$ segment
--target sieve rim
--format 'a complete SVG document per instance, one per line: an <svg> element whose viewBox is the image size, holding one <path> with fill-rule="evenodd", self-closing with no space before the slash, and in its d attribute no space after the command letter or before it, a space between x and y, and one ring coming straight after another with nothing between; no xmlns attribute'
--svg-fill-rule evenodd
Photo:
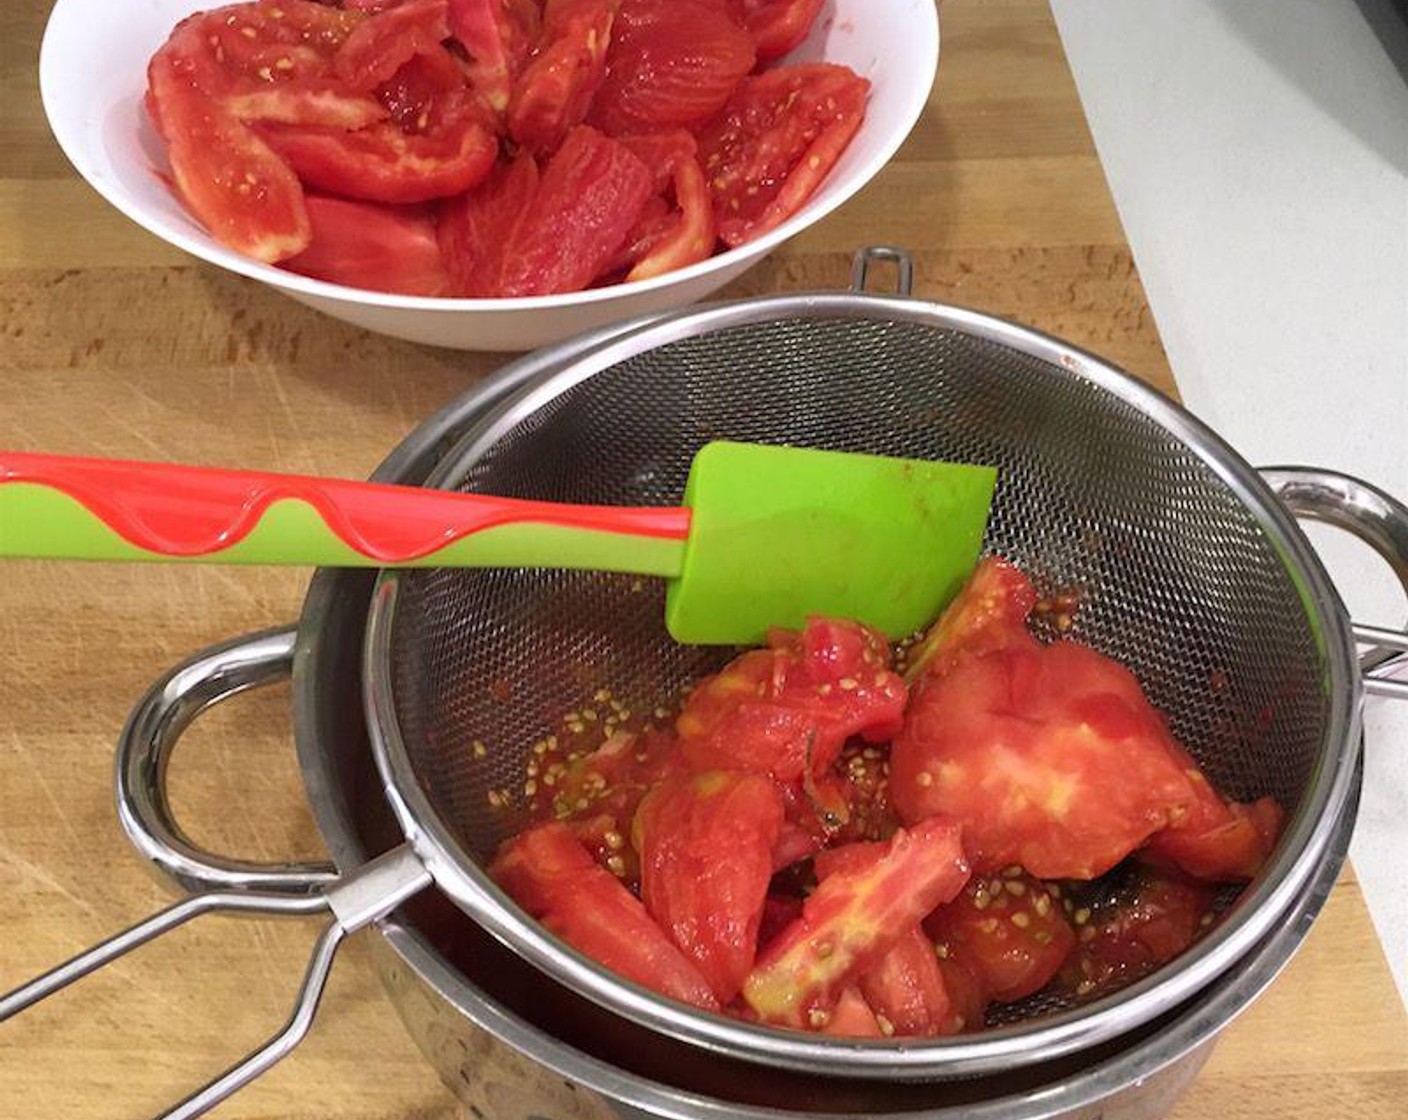
<svg viewBox="0 0 1408 1120"><path fill-rule="evenodd" d="M585 350L569 345L557 348L568 364L549 363L466 431L433 471L426 485L452 487L499 438L548 402L594 375L641 352L711 331L779 319L882 319L965 333L1041 360L1130 404L1195 455L1251 513L1300 589L1305 613L1325 643L1327 707L1319 755L1301 805L1269 862L1222 923L1174 962L1129 986L1087 1004L973 1034L940 1039L845 1040L753 1025L684 1006L621 978L548 934L499 889L464 850L421 788L395 715L390 636L402 573L381 572L370 604L363 654L364 694L371 747L391 807L412 846L446 895L489 933L547 975L616 1014L690 1044L766 1065L833 1075L917 1080L978 1075L1073 1052L1116 1037L1180 1005L1223 973L1279 924L1323 858L1349 794L1359 751L1360 682L1348 620L1333 585L1295 520L1250 465L1186 409L1107 361L1047 334L978 311L920 300L851 292L772 296L711 305L666 315L611 335Z"/></svg>

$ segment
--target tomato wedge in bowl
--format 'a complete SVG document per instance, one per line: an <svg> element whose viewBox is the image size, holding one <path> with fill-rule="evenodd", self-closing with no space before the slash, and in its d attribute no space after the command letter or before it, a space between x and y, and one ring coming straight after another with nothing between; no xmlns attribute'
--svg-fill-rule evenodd
<svg viewBox="0 0 1408 1120"><path fill-rule="evenodd" d="M823 62L846 66L871 83L865 119L831 173L796 213L756 239L679 267L664 267L695 255L685 250L680 213L699 213L673 195L694 185L668 188L666 203L676 217L656 224L681 233L681 239L629 281L629 262L617 282L579 292L504 298L466 298L382 293L292 273L233 251L211 235L171 192L172 176L158 131L143 107L147 64L182 18L212 5L193 0L155 0L136 8L94 0L56 0L39 59L44 107L56 138L79 173L117 209L169 244L226 270L261 281L314 308L358 326L413 341L468 349L523 350L634 316L676 308L708 296L802 230L820 220L867 184L890 159L922 112L932 86L938 58L938 21L934 4L912 0L838 0L821 13L810 34L791 54L765 65ZM515 7L496 32L491 20L477 20L478 6L458 0L448 5L451 23L475 39L498 35L501 49L482 65L495 75L477 79L503 94L524 70L521 38L533 28ZM279 55L269 65L271 75L279 76ZM487 97L483 110L492 119L495 107ZM293 229L307 230L296 214Z"/></svg>

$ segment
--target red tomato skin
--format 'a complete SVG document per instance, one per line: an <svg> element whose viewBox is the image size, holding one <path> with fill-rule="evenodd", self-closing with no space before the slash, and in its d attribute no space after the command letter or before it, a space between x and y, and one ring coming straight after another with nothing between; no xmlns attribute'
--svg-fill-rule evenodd
<svg viewBox="0 0 1408 1120"><path fill-rule="evenodd" d="M784 66L747 78L741 83L722 111L698 131L701 161L711 188L720 238L727 246L737 247L775 228L799 210L822 182L862 123L870 83L845 67L823 62Z"/></svg>
<svg viewBox="0 0 1408 1120"><path fill-rule="evenodd" d="M652 920L641 903L616 877L596 863L570 830L559 822L550 822L533 827L509 841L497 854L488 871L492 877L514 900L547 928L576 949L623 976L664 995L704 1009L717 1010L719 1005L706 980Z"/></svg>
<svg viewBox="0 0 1408 1120"><path fill-rule="evenodd" d="M440 208L439 237L443 256L454 280L456 295L474 298L494 297L503 293L505 281L505 257L520 224L525 220L538 189L539 171L533 156L523 153L511 162L501 161L478 187L442 202Z"/></svg>
<svg viewBox="0 0 1408 1120"><path fill-rule="evenodd" d="M534 57L528 62L513 87L506 117L508 133L517 144L540 156L552 155L563 142L569 130L583 122L605 75L606 56L611 40L613 23L620 0L549 0L544 12L544 39Z"/></svg>
<svg viewBox="0 0 1408 1120"><path fill-rule="evenodd" d="M178 197L221 243L257 260L273 263L304 251L313 236L301 185L289 165L219 101L227 83L210 49L205 29L209 14L185 19L149 62L147 103L165 140Z"/></svg>
<svg viewBox="0 0 1408 1120"><path fill-rule="evenodd" d="M857 734L879 742L893 733L902 722L906 694L902 680L888 668L888 646L881 634L855 623L813 618L801 634L779 633L772 636L769 649L749 651L695 687L675 723L685 759L696 769L737 769L766 774L783 783L798 782L805 773L820 775L836 760L847 738Z"/></svg>
<svg viewBox="0 0 1408 1120"><path fill-rule="evenodd" d="M646 795L637 812L633 833L641 864L641 896L648 912L706 978L721 1005L735 998L753 963L772 869L771 855L782 820L782 805L771 781L754 775L717 771L665 780Z"/></svg>
<svg viewBox="0 0 1408 1120"><path fill-rule="evenodd" d="M800 45L810 31L825 0L727 0L729 7L740 24L748 30L755 40L758 62L762 63L782 57Z"/></svg>
<svg viewBox="0 0 1408 1120"><path fill-rule="evenodd" d="M917 689L903 729L891 748L891 799L903 820L910 823L938 813L962 820L975 871L989 874L1016 863L1040 878L1090 879L1104 873L1187 809L1196 796L1182 755L1131 673L1113 661L1072 641L1043 647L1032 641L961 660L943 677L927 677Z"/></svg>
<svg viewBox="0 0 1408 1120"><path fill-rule="evenodd" d="M282 262L291 271L331 282L364 289L428 296L444 296L453 284L441 258L434 215L422 208L407 209L310 195L305 199L312 227L312 240L307 250Z"/></svg>
<svg viewBox="0 0 1408 1120"><path fill-rule="evenodd" d="M957 824L933 817L912 829L897 832L878 859L855 871L834 871L804 902L801 916L770 942L760 954L742 989L742 998L762 1022L802 1028L828 1016L840 992L903 937L931 910L958 894L969 875Z"/></svg>
<svg viewBox="0 0 1408 1120"><path fill-rule="evenodd" d="M611 136L692 127L705 123L723 108L742 79L752 70L755 59L753 40L710 0L623 0L607 55L604 78L592 101L588 121Z"/></svg>
<svg viewBox="0 0 1408 1120"><path fill-rule="evenodd" d="M651 194L651 172L629 149L586 126L576 126L543 168L537 191L506 252L501 296L529 296L581 290L597 278L626 238Z"/></svg>
<svg viewBox="0 0 1408 1120"><path fill-rule="evenodd" d="M949 958L968 968L985 998L1005 1002L1017 1000L1041 990L1053 979L1075 946L1076 936L1067 920L1060 900L1052 896L1044 883L1026 874L1006 874L991 878L975 877L958 897L938 909L925 921L925 928Z"/></svg>

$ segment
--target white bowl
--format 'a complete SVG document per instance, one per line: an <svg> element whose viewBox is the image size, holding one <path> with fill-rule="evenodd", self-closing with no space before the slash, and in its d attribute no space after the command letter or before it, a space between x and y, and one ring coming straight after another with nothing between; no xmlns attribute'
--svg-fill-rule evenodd
<svg viewBox="0 0 1408 1120"><path fill-rule="evenodd" d="M150 232L205 261L265 283L311 307L366 329L420 343L474 350L526 350L631 316L678 307L703 298L729 282L781 243L811 225L852 196L886 164L908 134L925 106L937 68L939 37L935 0L828 0L810 37L789 59L842 62L873 83L865 121L829 177L797 215L755 241L659 277L577 293L509 299L445 299L376 293L303 277L241 256L215 241L177 202L158 173L167 167L163 149L142 108L147 61L182 16L220 4L187 0L57 0L46 28L39 64L42 100L53 134L79 173L111 204Z"/></svg>

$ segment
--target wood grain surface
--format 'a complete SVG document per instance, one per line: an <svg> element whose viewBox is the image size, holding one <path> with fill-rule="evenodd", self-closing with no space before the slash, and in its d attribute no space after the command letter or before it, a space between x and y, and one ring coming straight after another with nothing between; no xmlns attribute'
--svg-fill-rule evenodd
<svg viewBox="0 0 1408 1120"><path fill-rule="evenodd" d="M17 448L363 476L421 419L502 362L502 357L426 349L362 333L179 254L120 217L73 174L47 133L37 96L36 59L47 2L10 0L0 6L0 443ZM992 311L1066 336L1172 393L1172 379L1046 4L1032 0L951 0L943 6L943 62L929 109L896 161L849 205L743 277L730 295L843 286L852 250L863 243L900 243L916 253L919 294ZM204 644L296 618L307 572L10 562L0 569L0 983L2 990L167 902L120 834L112 804L112 744L135 697L166 667ZM198 922L0 1028L0 1120L145 1116L212 1073L281 1022L312 934L304 924L221 919ZM1175 1117L1247 1120L1402 1117L1408 1095L1408 1031L1356 884L1346 875L1297 958L1267 994L1231 1027ZM295 1056L215 1113L227 1120L431 1120L463 1115L401 1029L368 964L365 945L354 940L336 967L319 1024ZM229 853L270 860L321 853L290 748L286 693L253 695L210 715L184 746L171 778L179 814L197 840Z"/></svg>

